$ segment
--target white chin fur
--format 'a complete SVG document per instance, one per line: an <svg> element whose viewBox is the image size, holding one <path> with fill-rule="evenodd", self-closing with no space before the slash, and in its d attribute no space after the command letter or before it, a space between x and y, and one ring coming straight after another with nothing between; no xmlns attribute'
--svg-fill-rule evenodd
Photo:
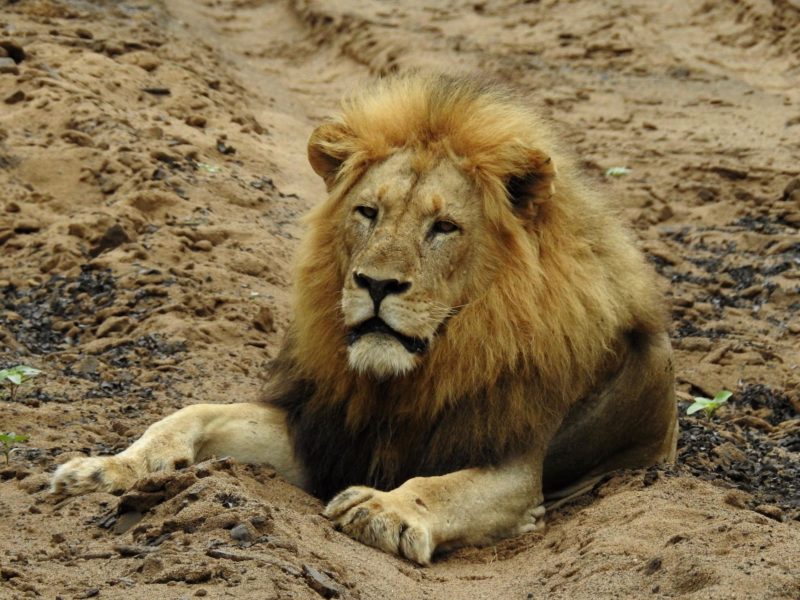
<svg viewBox="0 0 800 600"><path fill-rule="evenodd" d="M371 374L381 379L386 379L406 374L417 366L417 360L415 356L407 351L400 342L388 335L371 333L361 338L348 348L348 359L350 367L358 372Z"/></svg>

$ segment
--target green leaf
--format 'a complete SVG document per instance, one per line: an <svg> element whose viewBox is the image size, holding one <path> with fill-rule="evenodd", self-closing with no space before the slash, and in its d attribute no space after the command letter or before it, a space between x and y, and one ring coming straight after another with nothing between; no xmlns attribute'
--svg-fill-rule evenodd
<svg viewBox="0 0 800 600"><path fill-rule="evenodd" d="M713 399L702 397L694 397L695 402L687 408L686 412L687 416L693 414L701 410L703 410L708 418L710 418L718 408L727 402L732 395L732 392L724 390L715 395Z"/></svg>
<svg viewBox="0 0 800 600"><path fill-rule="evenodd" d="M703 410L708 406L705 403L695 402L687 408L686 413L687 415L691 415L701 410Z"/></svg>
<svg viewBox="0 0 800 600"><path fill-rule="evenodd" d="M13 432L8 433L0 434L0 442L3 442L5 444L22 443L28 441L29 437L28 435L20 434L19 435Z"/></svg>
<svg viewBox="0 0 800 600"><path fill-rule="evenodd" d="M608 168L605 172L605 177L621 177L626 175L630 173L632 169L622 166L620 167L612 167Z"/></svg>
<svg viewBox="0 0 800 600"><path fill-rule="evenodd" d="M203 162L197 162L197 166L199 169L209 173L217 173L221 171L221 168L215 165L208 164Z"/></svg>
<svg viewBox="0 0 800 600"><path fill-rule="evenodd" d="M733 394L731 391L723 390L716 394L713 400L717 405L725 404Z"/></svg>
<svg viewBox="0 0 800 600"><path fill-rule="evenodd" d="M0 381L7 380L14 385L20 385L25 381L41 374L41 371L32 367L24 365L19 365L6 369L0 370Z"/></svg>

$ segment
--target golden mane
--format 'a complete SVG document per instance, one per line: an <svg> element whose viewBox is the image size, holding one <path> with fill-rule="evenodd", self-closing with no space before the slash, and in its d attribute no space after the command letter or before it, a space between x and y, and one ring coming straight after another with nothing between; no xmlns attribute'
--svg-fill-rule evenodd
<svg viewBox="0 0 800 600"><path fill-rule="evenodd" d="M583 185L568 153L557 147L549 126L515 94L502 87L467 78L415 74L385 79L344 101L340 118L318 129L310 144L339 161L336 177L328 183L330 196L307 216L309 232L300 250L295 288L294 321L281 361L296 380L312 381L316 391L310 408L344 407L348 425L356 429L377 414L390 414L421 423L433 423L443 411L477 395L485 406L503 405L502 420L517 419L526 426L563 417L567 405L583 396L616 358L620 340L628 333L663 331L664 321L653 275L611 206ZM385 384L348 369L344 329L339 304L345 274L344 250L339 238L340 200L368 168L400 149L414 150L420 171L443 157L451 159L473 179L481 193L487 228L479 234L480 269L473 273L475 295L450 321L424 361L414 372ZM535 188L531 204L525 211L514 206L507 190L514 179L531 175L527 181ZM487 423L502 446L504 436L514 436L514 426Z"/></svg>

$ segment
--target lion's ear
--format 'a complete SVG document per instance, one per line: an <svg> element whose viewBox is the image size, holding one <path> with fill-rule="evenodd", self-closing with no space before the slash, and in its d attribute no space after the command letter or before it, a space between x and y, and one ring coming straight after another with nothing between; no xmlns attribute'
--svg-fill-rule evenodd
<svg viewBox="0 0 800 600"><path fill-rule="evenodd" d="M325 182L329 191L332 187L341 166L353 150L354 136L345 125L338 123L324 123L316 128L312 133L308 143L308 160L313 169Z"/></svg>
<svg viewBox="0 0 800 600"><path fill-rule="evenodd" d="M510 175L506 181L506 190L513 209L522 219L527 217L534 218L538 211L538 206L550 199L555 191L556 168L551 158L546 154L538 150L531 150L526 153L526 158L523 168L517 173Z"/></svg>

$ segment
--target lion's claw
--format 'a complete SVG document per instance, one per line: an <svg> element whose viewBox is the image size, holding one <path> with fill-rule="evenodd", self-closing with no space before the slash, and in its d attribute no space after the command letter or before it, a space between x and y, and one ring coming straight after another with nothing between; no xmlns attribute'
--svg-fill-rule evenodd
<svg viewBox="0 0 800 600"><path fill-rule="evenodd" d="M329 503L323 514L333 521L335 527L357 540L390 553L396 554L423 565L429 564L435 548L427 511L420 505L398 491L384 492L365 487L351 487L338 495Z"/></svg>
<svg viewBox="0 0 800 600"><path fill-rule="evenodd" d="M130 462L118 457L78 457L70 460L58 468L54 473L51 484L51 490L54 494L65 495L78 495L97 491L112 493L125 491L131 487L139 477L135 466Z"/></svg>

